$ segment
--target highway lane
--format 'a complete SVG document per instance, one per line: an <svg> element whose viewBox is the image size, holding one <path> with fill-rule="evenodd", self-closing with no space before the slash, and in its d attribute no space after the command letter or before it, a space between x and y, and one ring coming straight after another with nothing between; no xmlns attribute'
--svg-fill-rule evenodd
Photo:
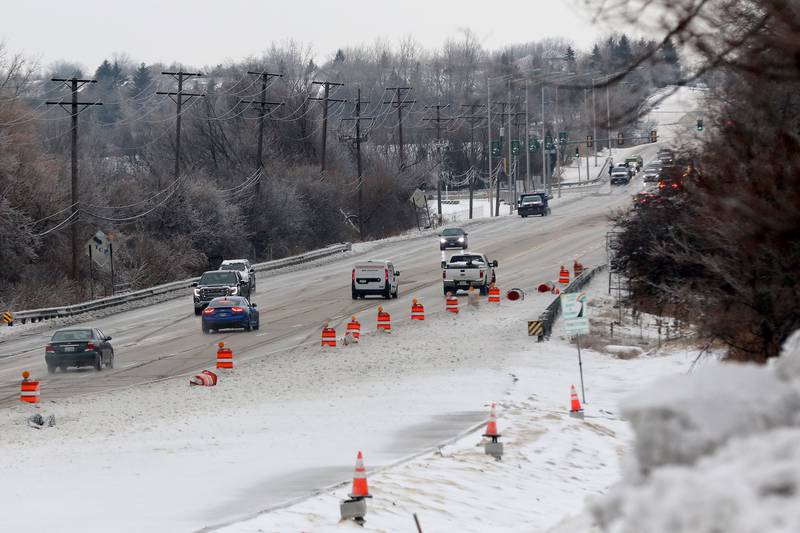
<svg viewBox="0 0 800 533"><path fill-rule="evenodd" d="M412 296L423 299L430 314L443 312L440 263L442 256L434 237L420 237L359 245L346 257L312 267L261 275L258 280L258 292L252 297L262 312L262 326L259 332L226 332L204 335L200 330L200 318L194 316L190 296L103 318L83 325L96 325L112 336L116 354L116 368L98 373L91 369L46 375L43 348L53 331L48 329L0 343L0 354L8 355L0 360L0 406L17 402L19 373L26 368L43 381L43 394L47 400L116 389L188 373L210 366L215 358L215 344L221 340L233 347L237 359L257 358L305 343L318 342L320 326L325 320L340 322L357 312L365 330L374 328L376 309L380 304L395 316L406 316ZM579 258L588 266L604 261L605 234L608 228L607 218L611 210L628 205L631 195L642 188L638 177L627 187L603 187L591 194L571 193L553 204L553 216L541 218L504 217L473 222L469 227L471 250L483 252L499 261L498 284L503 290L515 285L529 290L542 281L555 278L558 266ZM370 258L390 258L401 272L400 298L390 301L375 299L353 301L350 297L350 271L354 262ZM657 147L652 145L637 150L650 160Z"/></svg>

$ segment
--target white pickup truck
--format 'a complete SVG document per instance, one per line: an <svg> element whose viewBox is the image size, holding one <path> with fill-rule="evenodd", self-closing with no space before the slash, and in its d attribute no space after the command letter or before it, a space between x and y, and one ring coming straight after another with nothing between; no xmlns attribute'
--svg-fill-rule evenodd
<svg viewBox="0 0 800 533"><path fill-rule="evenodd" d="M479 289L482 295L487 294L489 286L496 281L495 269L498 265L497 261L491 261L482 253L466 253L452 256L448 262L442 261L443 277L443 290L444 294L451 292L455 295L458 290L468 290L470 286Z"/></svg>

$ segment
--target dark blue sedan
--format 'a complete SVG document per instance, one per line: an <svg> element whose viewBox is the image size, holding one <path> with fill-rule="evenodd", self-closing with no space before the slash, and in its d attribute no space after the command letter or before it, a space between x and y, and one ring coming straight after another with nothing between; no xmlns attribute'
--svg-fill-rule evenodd
<svg viewBox="0 0 800 533"><path fill-rule="evenodd" d="M228 296L213 299L203 311L201 320L203 333L208 333L212 330L242 328L246 331L258 330L260 325L259 314L256 304L252 304L244 297Z"/></svg>

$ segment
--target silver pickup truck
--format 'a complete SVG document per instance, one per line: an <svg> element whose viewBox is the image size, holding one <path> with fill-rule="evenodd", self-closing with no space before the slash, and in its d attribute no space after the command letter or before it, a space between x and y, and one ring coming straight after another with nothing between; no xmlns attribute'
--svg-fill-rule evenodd
<svg viewBox="0 0 800 533"><path fill-rule="evenodd" d="M496 278L495 269L498 265L497 261L491 261L482 253L466 253L452 256L449 261L442 261L443 277L443 291L445 295L450 292L456 294L458 290L468 290L470 286L480 290L481 295L487 294L490 284L495 282Z"/></svg>

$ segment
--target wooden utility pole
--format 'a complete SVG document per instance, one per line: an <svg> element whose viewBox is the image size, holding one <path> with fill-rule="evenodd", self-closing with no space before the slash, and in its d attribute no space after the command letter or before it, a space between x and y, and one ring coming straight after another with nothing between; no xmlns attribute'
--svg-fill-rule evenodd
<svg viewBox="0 0 800 533"><path fill-rule="evenodd" d="M71 117L71 201L72 201L70 218L72 218L71 237L71 274L73 279L79 280L78 258L80 253L78 244L79 218L79 184L78 161L78 113L91 106L103 104L99 102L78 102L78 90L87 83L96 83L96 80L79 79L74 77L69 79L57 78L52 78L51 81L62 83L71 90L71 101L47 101L46 105L57 105L69 113Z"/></svg>
<svg viewBox="0 0 800 533"><path fill-rule="evenodd" d="M242 103L248 105L257 105L260 107L259 112L259 126L256 163L258 170L263 172L264 165L263 162L263 142L266 116L271 106L281 107L285 102L272 102L266 100L267 89L270 78L283 77L283 74L279 74L266 72L258 72L248 71L248 74L258 76L261 80L260 100L242 100ZM258 196L260 189L260 178L256 184L256 196Z"/></svg>
<svg viewBox="0 0 800 533"><path fill-rule="evenodd" d="M443 161L441 151L441 123L444 121L448 121L453 120L449 117L441 117L440 110L450 107L449 104L437 104L435 105L425 106L426 109L434 109L436 114L435 118L424 118L423 121L431 121L435 122L437 151L439 158L437 181L437 209L438 219L441 224L442 217L441 190L442 161Z"/></svg>
<svg viewBox="0 0 800 533"><path fill-rule="evenodd" d="M344 84L327 81L312 81L312 85L322 85L324 88L324 96L321 98L318 97L308 98L308 100L319 101L323 101L323 112L322 135L321 145L320 172L321 176L324 177L326 166L327 125L328 121L328 106L330 102L347 102L343 99L334 99L330 98L330 91L331 87L335 87L344 86Z"/></svg>
<svg viewBox="0 0 800 533"><path fill-rule="evenodd" d="M354 120L355 124L355 136L342 136L342 140L353 142L356 148L357 168L358 219L358 223L360 239L363 241L365 237L364 230L363 187L363 178L361 148L361 143L367 141L367 134L362 135L361 124L361 120L374 120L374 117L361 116L361 105L370 103L361 100L361 89L358 87L355 111L355 116L351 118L343 118L342 121Z"/></svg>
<svg viewBox="0 0 800 533"><path fill-rule="evenodd" d="M403 108L409 105L416 103L416 100L407 100L406 95L402 94L412 90L412 87L387 87L386 91L395 91L394 99L387 102L385 100L382 104L388 104L397 109L398 113L398 137L399 159L399 167L401 171L405 168L402 120L403 117L402 112Z"/></svg>
<svg viewBox="0 0 800 533"><path fill-rule="evenodd" d="M470 143L469 156L471 169L473 170L473 174L469 182L469 219L473 219L473 205L474 185L477 169L475 162L475 153L474 146L475 142L474 137L475 126L477 122L484 120L483 116L474 114L480 109L487 106L484 104L462 104L461 107L468 108L470 114L460 117L469 121L470 123Z"/></svg>
<svg viewBox="0 0 800 533"><path fill-rule="evenodd" d="M176 128L175 155L174 178L178 178L180 174L181 140L181 128L182 106L186 97L186 103L195 97L204 97L204 94L192 93L187 93L183 91L183 82L187 79L194 77L202 77L203 73L192 73L179 71L177 72L161 72L162 75L169 75L176 79L178 83L178 88L177 92L173 92L157 91L156 94L162 95L166 95L176 103Z"/></svg>

